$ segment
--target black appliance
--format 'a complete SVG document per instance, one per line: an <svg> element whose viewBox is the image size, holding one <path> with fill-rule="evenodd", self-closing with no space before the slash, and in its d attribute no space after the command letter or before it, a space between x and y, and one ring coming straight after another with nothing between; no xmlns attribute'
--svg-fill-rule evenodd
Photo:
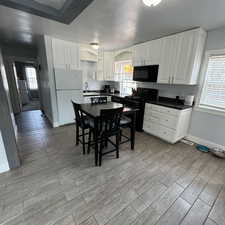
<svg viewBox="0 0 225 225"><path fill-rule="evenodd" d="M147 82L157 82L159 67L159 65L150 65L148 66L140 66L134 67L133 78L134 81Z"/></svg>
<svg viewBox="0 0 225 225"><path fill-rule="evenodd" d="M130 96L126 96L125 98L116 96L112 96L112 100L113 102L117 102L123 104L124 106L131 107L139 109L136 116L136 130L139 131L143 131L143 125L145 106L145 102L150 101L157 101L158 99L158 90L156 89L138 88L137 89L136 95Z"/></svg>
<svg viewBox="0 0 225 225"><path fill-rule="evenodd" d="M104 85L104 92L106 93L110 93L111 92L111 88L110 85Z"/></svg>

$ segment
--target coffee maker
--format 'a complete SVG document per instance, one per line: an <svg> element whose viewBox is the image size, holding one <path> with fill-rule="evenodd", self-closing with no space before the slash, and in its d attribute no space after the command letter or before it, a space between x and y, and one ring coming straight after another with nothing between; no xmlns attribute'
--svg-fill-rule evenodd
<svg viewBox="0 0 225 225"><path fill-rule="evenodd" d="M111 93L111 89L110 85L104 85L104 92L107 93Z"/></svg>

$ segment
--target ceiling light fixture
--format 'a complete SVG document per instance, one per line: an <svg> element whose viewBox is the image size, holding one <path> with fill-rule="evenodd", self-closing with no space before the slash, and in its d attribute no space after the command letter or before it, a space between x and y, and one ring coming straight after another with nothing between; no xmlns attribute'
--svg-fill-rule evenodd
<svg viewBox="0 0 225 225"><path fill-rule="evenodd" d="M99 44L94 42L89 44L91 45L93 49L98 50L99 48Z"/></svg>
<svg viewBox="0 0 225 225"><path fill-rule="evenodd" d="M145 5L150 7L158 5L162 0L142 0Z"/></svg>

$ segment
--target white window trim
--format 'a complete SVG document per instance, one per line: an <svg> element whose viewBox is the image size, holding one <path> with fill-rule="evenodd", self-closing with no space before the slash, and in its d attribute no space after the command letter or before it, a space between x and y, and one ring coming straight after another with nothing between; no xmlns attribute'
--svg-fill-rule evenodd
<svg viewBox="0 0 225 225"><path fill-rule="evenodd" d="M206 51L205 56L203 63L203 65L200 73L199 88L199 89L196 100L196 105L194 108L195 111L205 112L211 114L216 115L225 116L225 109L219 109L211 108L206 106L206 107L200 105L200 102L204 87L206 81L205 77L207 72L209 57L215 55L225 55L225 49L222 49L218 50L210 50Z"/></svg>
<svg viewBox="0 0 225 225"><path fill-rule="evenodd" d="M130 63L133 64L132 59L127 59L125 60L115 61L114 64L114 70L115 70L114 72L115 76L119 76L118 75L120 76L121 74L123 75L121 76L126 75L131 73L120 73L116 73L116 63L126 63L130 62L128 63L132 62ZM129 95L129 93L123 93L122 90L123 88L122 87L124 83L130 83L128 82L135 83L136 86L136 82L132 80L125 80L121 79L123 80L118 79L117 81L120 82L120 91L122 94Z"/></svg>

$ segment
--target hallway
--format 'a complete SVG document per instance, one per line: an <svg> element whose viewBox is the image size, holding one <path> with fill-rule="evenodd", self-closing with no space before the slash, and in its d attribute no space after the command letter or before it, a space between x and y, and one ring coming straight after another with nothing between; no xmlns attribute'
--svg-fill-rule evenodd
<svg viewBox="0 0 225 225"><path fill-rule="evenodd" d="M51 128L51 126L46 117L41 114L43 113L39 110L32 110L34 111L30 111L22 112L15 117L19 133L23 133L35 131L43 129Z"/></svg>

